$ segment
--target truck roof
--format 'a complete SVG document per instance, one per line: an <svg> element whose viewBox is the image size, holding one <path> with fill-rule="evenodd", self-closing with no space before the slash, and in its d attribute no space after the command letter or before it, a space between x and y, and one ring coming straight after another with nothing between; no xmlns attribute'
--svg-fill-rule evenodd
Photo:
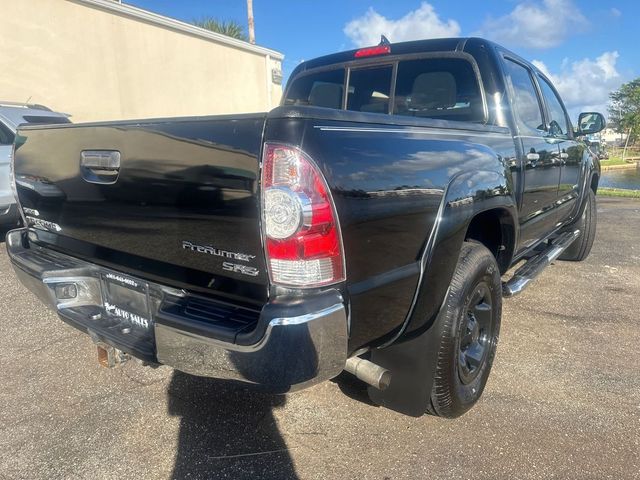
<svg viewBox="0 0 640 480"><path fill-rule="evenodd" d="M391 50L391 54L398 55L417 53L444 52L464 51L467 46L475 45L498 46L497 44L483 38L475 37L453 37L451 38L442 38L412 41L395 43L390 43ZM333 64L355 61L355 54L359 49L350 50L318 57L302 63L293 71L290 78L292 78L302 71ZM514 56L521 59L519 56L510 52Z"/></svg>

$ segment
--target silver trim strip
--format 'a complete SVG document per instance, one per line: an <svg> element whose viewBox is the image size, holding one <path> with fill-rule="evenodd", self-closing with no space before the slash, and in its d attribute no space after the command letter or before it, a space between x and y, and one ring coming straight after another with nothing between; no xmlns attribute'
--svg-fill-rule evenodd
<svg viewBox="0 0 640 480"><path fill-rule="evenodd" d="M468 133L460 132L454 132L447 130L428 127L422 128L408 128L404 129L392 128L356 127L342 127L322 125L317 125L313 127L322 131L366 132L367 133L402 133L430 135L457 136L463 136L468 137L481 136L483 137L488 136L502 138L506 137L511 138L511 135L507 133L487 132L480 131L476 132L470 131Z"/></svg>

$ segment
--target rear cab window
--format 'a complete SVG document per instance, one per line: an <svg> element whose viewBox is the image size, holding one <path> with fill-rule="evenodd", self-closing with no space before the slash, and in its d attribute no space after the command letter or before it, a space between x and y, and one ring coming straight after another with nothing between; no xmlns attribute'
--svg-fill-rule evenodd
<svg viewBox="0 0 640 480"><path fill-rule="evenodd" d="M398 67L393 113L400 115L463 121L480 122L484 120L484 105L477 78L471 64L467 60L456 58L431 58L402 61L399 62Z"/></svg>
<svg viewBox="0 0 640 480"><path fill-rule="evenodd" d="M389 105L393 68L390 64L385 66L353 69L350 70L348 90L347 106L347 110L385 114L389 113Z"/></svg>
<svg viewBox="0 0 640 480"><path fill-rule="evenodd" d="M485 119L485 105L477 73L469 59L446 54L406 59L400 57L388 63L381 62L373 65L336 65L335 69L305 72L293 80L288 88L283 105L304 105L340 109L363 112L483 123Z"/></svg>
<svg viewBox="0 0 640 480"><path fill-rule="evenodd" d="M301 76L295 80L289 89L286 97L284 101L284 105L293 105L314 106L337 109L341 109L343 102L343 94L345 73L344 69L335 69Z"/></svg>

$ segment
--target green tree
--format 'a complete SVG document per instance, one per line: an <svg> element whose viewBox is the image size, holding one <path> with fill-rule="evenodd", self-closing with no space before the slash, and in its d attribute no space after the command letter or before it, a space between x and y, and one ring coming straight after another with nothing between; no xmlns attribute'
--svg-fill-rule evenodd
<svg viewBox="0 0 640 480"><path fill-rule="evenodd" d="M620 88L610 94L611 103L609 109L609 121L617 131L626 133L631 131L630 141L635 142L640 136L640 77L630 82L623 84Z"/></svg>
<svg viewBox="0 0 640 480"><path fill-rule="evenodd" d="M211 31L244 41L247 41L248 39L243 26L237 22L232 20L230 21L219 20L211 17L203 17L203 18L195 20L192 23L197 26Z"/></svg>

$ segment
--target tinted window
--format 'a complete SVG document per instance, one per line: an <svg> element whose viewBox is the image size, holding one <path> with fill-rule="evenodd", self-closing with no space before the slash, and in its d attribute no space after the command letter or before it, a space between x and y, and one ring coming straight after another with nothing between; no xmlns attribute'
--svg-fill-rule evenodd
<svg viewBox="0 0 640 480"><path fill-rule="evenodd" d="M383 67L361 69L351 69L349 77L349 84L347 104L347 109L357 111L377 113L388 113L392 74L392 66L385 66Z"/></svg>
<svg viewBox="0 0 640 480"><path fill-rule="evenodd" d="M393 114L463 121L484 121L484 111L482 98L476 75L470 63L463 59L443 58L421 59L399 62L398 69Z"/></svg>
<svg viewBox="0 0 640 480"><path fill-rule="evenodd" d="M13 143L14 137L13 133L4 125L0 122L0 145L10 145Z"/></svg>
<svg viewBox="0 0 640 480"><path fill-rule="evenodd" d="M520 126L526 129L544 131L544 126L540 106L535 88L528 70L521 65L505 58L505 66L507 75L512 85L514 93L514 101L517 118Z"/></svg>
<svg viewBox="0 0 640 480"><path fill-rule="evenodd" d="M65 117L42 116L30 115L26 115L22 117L27 123L42 124L64 124L71 123L69 119Z"/></svg>
<svg viewBox="0 0 640 480"><path fill-rule="evenodd" d="M301 77L294 81L287 94L284 105L307 105L338 109L342 109L343 96L344 70L342 69L321 72Z"/></svg>
<svg viewBox="0 0 640 480"><path fill-rule="evenodd" d="M567 135L569 131L569 127L564 109L559 99L547 81L543 78L539 76L540 87L547 104L550 118L548 119L549 123L549 133L552 135Z"/></svg>

